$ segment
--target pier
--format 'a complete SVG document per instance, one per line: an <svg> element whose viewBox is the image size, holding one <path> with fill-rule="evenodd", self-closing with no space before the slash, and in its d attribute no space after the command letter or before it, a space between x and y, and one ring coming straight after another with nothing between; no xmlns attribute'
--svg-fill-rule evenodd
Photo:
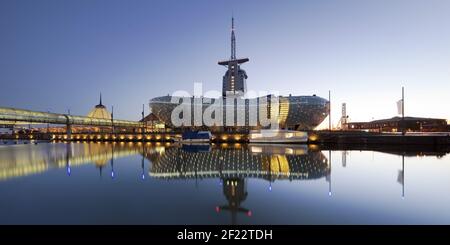
<svg viewBox="0 0 450 245"><path fill-rule="evenodd" d="M362 145L369 144L377 145L381 144L386 145L450 145L450 132L434 133L419 133L413 132L403 135L400 133L378 133L355 131L310 131L308 143L325 144L358 144Z"/></svg>
<svg viewBox="0 0 450 245"><path fill-rule="evenodd" d="M315 144L326 145L330 144L337 145L369 145L374 146L381 145L394 147L398 145L402 145L410 147L417 146L450 146L450 132L434 133L407 133L404 135L398 134L376 133L353 131L309 131L307 144ZM132 133L128 132L124 133L119 132L115 133L102 132L84 133L73 133L69 135L65 133L51 133L53 134L42 133L0 135L0 140L22 140L71 141L118 142L173 142L181 139L182 132L174 131L169 131L165 132L160 132ZM249 143L248 133L223 133L213 132L210 143ZM284 144L281 142L269 144ZM304 142L298 142L298 144L304 144Z"/></svg>

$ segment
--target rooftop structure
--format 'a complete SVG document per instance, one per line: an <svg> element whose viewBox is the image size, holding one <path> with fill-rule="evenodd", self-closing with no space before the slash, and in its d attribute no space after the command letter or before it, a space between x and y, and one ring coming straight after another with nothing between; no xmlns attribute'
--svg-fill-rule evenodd
<svg viewBox="0 0 450 245"><path fill-rule="evenodd" d="M352 122L347 124L347 128L350 130L362 130L382 132L398 132L404 129L408 131L422 131L427 132L448 131L446 119L429 118L413 117L392 117L394 118L386 119L376 120L368 122Z"/></svg>
<svg viewBox="0 0 450 245"><path fill-rule="evenodd" d="M197 98L166 96L157 97L150 100L150 107L152 111L166 126L174 128L174 127L202 129L206 129L212 131L240 131L257 130L265 128L274 128L272 122L278 122L278 128L301 130L310 130L316 127L328 116L329 108L329 102L325 99L315 96L279 96L269 95L256 98L244 98L243 96L246 92L246 80L248 77L245 71L239 67L250 59L246 58L236 58L236 42L234 24L234 18L232 18L231 39L231 55L229 60L219 61L217 64L227 66L228 69L223 77L222 97L216 98L207 98L205 97ZM214 123L206 125L205 120L202 120L201 116L214 110ZM186 108L186 111L174 116L180 107ZM173 118L176 120L182 119L183 123L175 125ZM271 121L270 125L259 123L267 119ZM200 117L192 116L192 112L197 113L201 113ZM253 121L260 119L257 123ZM187 100L191 101L186 103Z"/></svg>
<svg viewBox="0 0 450 245"><path fill-rule="evenodd" d="M88 114L87 117L94 118L111 120L111 114L107 109L102 103L102 97L100 93L100 99L99 104L94 107Z"/></svg>
<svg viewBox="0 0 450 245"><path fill-rule="evenodd" d="M240 68L240 64L247 62L250 59L246 58L236 59L236 41L234 29L234 18L232 18L231 39L231 55L229 60L221 61L218 62L219 65L227 66L228 69L223 77L222 96L242 96L246 91L246 80L248 77L245 71Z"/></svg>

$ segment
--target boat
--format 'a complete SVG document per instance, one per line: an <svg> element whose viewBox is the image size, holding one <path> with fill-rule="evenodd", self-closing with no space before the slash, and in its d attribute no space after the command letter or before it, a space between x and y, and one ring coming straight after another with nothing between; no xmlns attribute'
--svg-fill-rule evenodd
<svg viewBox="0 0 450 245"><path fill-rule="evenodd" d="M181 142L186 143L209 143L212 137L210 131L187 131L182 134Z"/></svg>
<svg viewBox="0 0 450 245"><path fill-rule="evenodd" d="M306 143L308 139L308 135L307 132L301 131L289 130L271 129L263 130L254 130L250 131L249 136L249 142L252 143Z"/></svg>

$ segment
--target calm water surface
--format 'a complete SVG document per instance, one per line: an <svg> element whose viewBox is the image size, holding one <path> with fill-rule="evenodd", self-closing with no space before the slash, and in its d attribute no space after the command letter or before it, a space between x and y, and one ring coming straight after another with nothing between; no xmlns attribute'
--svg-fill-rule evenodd
<svg viewBox="0 0 450 245"><path fill-rule="evenodd" d="M110 143L61 143L17 144L0 142L0 224L450 224L450 158L446 151L414 150L331 150L316 146L292 145L246 145L234 144L215 146L181 146L170 144Z"/></svg>

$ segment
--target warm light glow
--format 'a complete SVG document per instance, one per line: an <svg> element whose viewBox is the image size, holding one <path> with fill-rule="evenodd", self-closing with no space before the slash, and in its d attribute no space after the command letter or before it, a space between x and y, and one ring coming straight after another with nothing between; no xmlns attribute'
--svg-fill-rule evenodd
<svg viewBox="0 0 450 245"><path fill-rule="evenodd" d="M313 151L318 150L319 150L319 146L314 144L310 144L309 143L308 148Z"/></svg>
<svg viewBox="0 0 450 245"><path fill-rule="evenodd" d="M263 137L262 136L262 134L256 133L252 134L251 135L251 139L255 139Z"/></svg>
<svg viewBox="0 0 450 245"><path fill-rule="evenodd" d="M262 147L251 146L250 149L251 152L254 153L262 153Z"/></svg>
<svg viewBox="0 0 450 245"><path fill-rule="evenodd" d="M317 135L313 134L312 133L309 137L309 140L312 141L316 141L318 139Z"/></svg>
<svg viewBox="0 0 450 245"><path fill-rule="evenodd" d="M285 148L285 154L294 154L294 150L291 148Z"/></svg>

